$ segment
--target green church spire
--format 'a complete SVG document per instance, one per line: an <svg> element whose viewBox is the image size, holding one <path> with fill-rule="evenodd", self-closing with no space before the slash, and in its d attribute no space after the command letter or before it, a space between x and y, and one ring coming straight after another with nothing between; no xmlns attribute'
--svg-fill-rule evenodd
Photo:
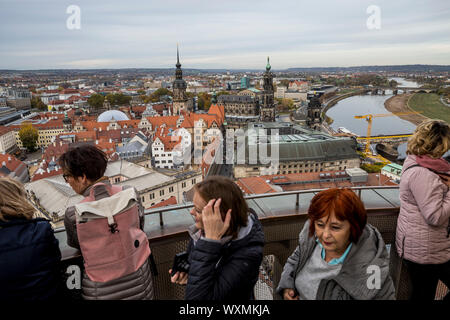
<svg viewBox="0 0 450 320"><path fill-rule="evenodd" d="M266 70L269 71L270 71L271 68L269 60L269 57L267 57L267 61Z"/></svg>

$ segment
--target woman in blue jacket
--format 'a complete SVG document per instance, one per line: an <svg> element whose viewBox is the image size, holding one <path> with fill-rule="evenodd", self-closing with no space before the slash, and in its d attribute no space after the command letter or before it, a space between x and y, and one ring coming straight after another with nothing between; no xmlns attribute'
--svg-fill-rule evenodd
<svg viewBox="0 0 450 320"><path fill-rule="evenodd" d="M57 240L48 221L41 218L33 219L35 209L27 200L23 186L18 182L9 178L0 178L0 300L44 300L60 298L63 291L60 265L61 255Z"/></svg>
<svg viewBox="0 0 450 320"><path fill-rule="evenodd" d="M195 224L188 230L192 238L188 246L188 250L190 267L188 273L178 272L170 278L173 283L186 284L185 300L239 300L244 301L254 299L253 290L258 278L260 265L263 257L264 235L261 224L254 212L249 209L240 189L232 180L223 177L215 176L207 179L195 185L194 206L191 212L195 220Z"/></svg>

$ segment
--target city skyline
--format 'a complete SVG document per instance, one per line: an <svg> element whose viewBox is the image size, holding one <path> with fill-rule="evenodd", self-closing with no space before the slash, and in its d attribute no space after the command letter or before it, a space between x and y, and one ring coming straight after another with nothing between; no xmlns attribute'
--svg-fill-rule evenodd
<svg viewBox="0 0 450 320"><path fill-rule="evenodd" d="M182 68L193 69L263 69L268 55L274 70L308 67L343 67L377 65L450 65L450 59L450 3L443 1L424 3L417 1L397 1L393 3L386 1L348 1L311 3L299 1L264 1L226 2L193 0L144 3L132 0L123 5L119 2L55 1L19 1L2 0L0 15L1 26L0 41L2 48L0 55L0 69L19 70L70 69L174 68L176 60L176 45L179 44ZM74 4L80 9L79 29L69 29L68 23L74 23L73 11L67 13L67 9ZM373 5L379 9L379 29L367 25L373 22Z"/></svg>

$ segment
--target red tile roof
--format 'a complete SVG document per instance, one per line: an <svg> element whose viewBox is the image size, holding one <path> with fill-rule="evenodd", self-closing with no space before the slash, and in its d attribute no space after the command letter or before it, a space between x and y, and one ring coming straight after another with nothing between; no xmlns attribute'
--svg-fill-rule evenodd
<svg viewBox="0 0 450 320"><path fill-rule="evenodd" d="M0 126L0 136L1 136L11 131L12 131L14 130L10 127Z"/></svg>
<svg viewBox="0 0 450 320"><path fill-rule="evenodd" d="M249 177L247 178L242 178L240 179L236 182L241 189L246 193L249 194L258 194L273 193L277 191L271 187L263 178L259 177Z"/></svg>
<svg viewBox="0 0 450 320"><path fill-rule="evenodd" d="M5 153L6 154L0 153L0 167L2 167L4 162L6 167L6 168L12 172L18 172L23 170L23 167L27 168L26 167L25 163L24 163L18 159L13 155Z"/></svg>
<svg viewBox="0 0 450 320"><path fill-rule="evenodd" d="M162 207L170 205L176 205L177 203L176 197L175 196L171 196L170 198L154 205L146 209L150 209Z"/></svg>
<svg viewBox="0 0 450 320"><path fill-rule="evenodd" d="M49 172L46 170L42 173L35 173L32 178L31 181L33 182L42 179L63 174L63 172L61 168L58 168L58 170L53 170Z"/></svg>
<svg viewBox="0 0 450 320"><path fill-rule="evenodd" d="M59 93L62 94L66 94L79 93L79 90L70 88L68 88L63 90Z"/></svg>
<svg viewBox="0 0 450 320"><path fill-rule="evenodd" d="M165 152L166 151L172 151L175 146L181 142L182 138L181 136L176 136L168 135L169 131L168 128L158 128L156 132L155 131L154 142L157 138L158 139L163 143Z"/></svg>

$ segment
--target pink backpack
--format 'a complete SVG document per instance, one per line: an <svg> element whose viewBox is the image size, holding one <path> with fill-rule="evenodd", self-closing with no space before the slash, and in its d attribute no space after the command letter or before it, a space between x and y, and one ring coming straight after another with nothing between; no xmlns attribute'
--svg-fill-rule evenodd
<svg viewBox="0 0 450 320"><path fill-rule="evenodd" d="M77 233L87 275L94 282L105 282L116 279L132 273L139 269L150 255L150 250L148 240L144 231L140 229L138 204L137 195L134 188L123 189L119 186L113 186L102 183L97 183L91 188L89 196L75 206L75 212L77 228ZM94 189L100 185L104 186L110 196L99 200L95 200Z"/></svg>

